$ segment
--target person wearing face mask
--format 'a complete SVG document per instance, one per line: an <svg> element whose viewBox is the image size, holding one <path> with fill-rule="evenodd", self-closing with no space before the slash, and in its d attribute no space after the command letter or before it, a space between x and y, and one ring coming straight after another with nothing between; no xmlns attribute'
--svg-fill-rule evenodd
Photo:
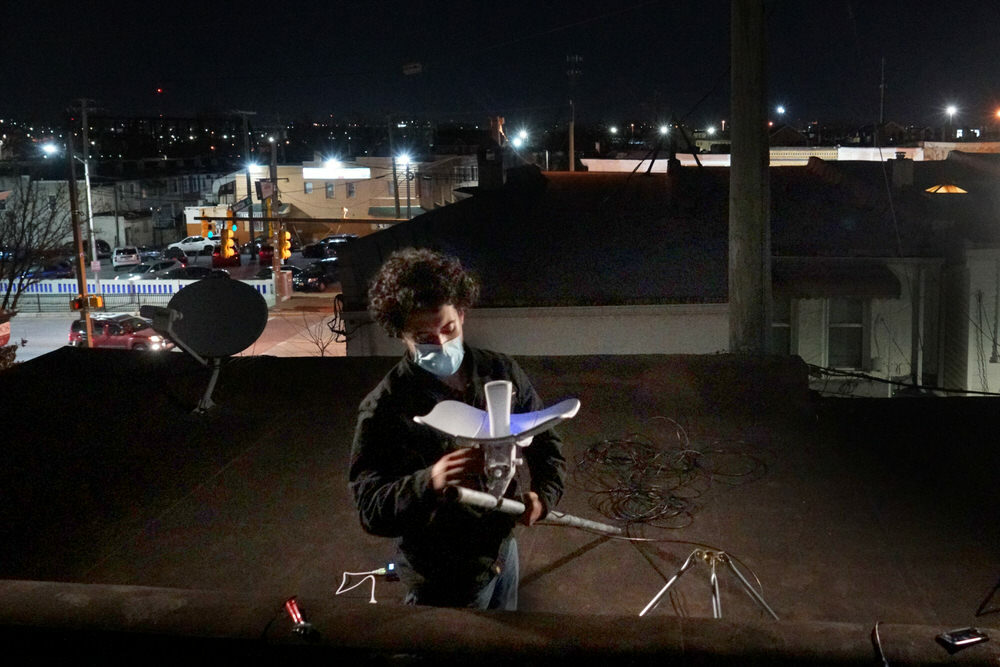
<svg viewBox="0 0 1000 667"><path fill-rule="evenodd" d="M412 420L414 416L427 415L440 400L457 400L486 410L484 384L496 379L513 382L512 413L536 411L544 407L527 376L514 360L503 354L468 346L463 339L464 316L480 295L478 281L454 258L431 250L407 248L392 254L374 277L368 295L371 315L390 335L401 339L406 349L403 357L360 405L349 470L349 485L364 529L371 534L397 538L397 570L409 589L404 600L407 604L516 610L519 563L513 528L518 520L528 527L546 515L563 494L565 467L560 438L554 429L535 435L530 445L519 450L530 475L530 488L525 488L522 469L505 494L525 502L526 511L520 518L444 500L444 490L453 484L483 490L483 458L478 448L458 448L452 439Z"/></svg>

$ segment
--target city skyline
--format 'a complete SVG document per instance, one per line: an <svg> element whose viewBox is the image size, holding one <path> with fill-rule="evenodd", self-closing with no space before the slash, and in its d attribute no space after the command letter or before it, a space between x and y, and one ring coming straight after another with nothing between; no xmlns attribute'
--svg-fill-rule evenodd
<svg viewBox="0 0 1000 667"><path fill-rule="evenodd" d="M373 0L337 4L303 2L275 11L272 6L253 2L231 5L178 2L165 7L103 2L99 10L43 2L11 8L2 69L6 92L0 103L0 115L57 118L75 99L86 98L108 115L182 115L243 109L283 120L389 115L473 122L499 114L512 123L540 125L568 117L571 96L580 122L660 121L673 117L695 127L716 124L729 114L729 1L635 0L619 6L595 2L509 2L500 7L439 1L408 3ZM883 59L885 83L884 118L902 123L941 125L949 105L955 105L954 123L985 123L1000 105L1000 66L991 49L993 30L1000 25L1000 6L961 0L944 11L926 1L809 3L797 1L767 3L769 107L785 106L788 123L848 121L870 125L879 121ZM579 69L572 91L567 69Z"/></svg>

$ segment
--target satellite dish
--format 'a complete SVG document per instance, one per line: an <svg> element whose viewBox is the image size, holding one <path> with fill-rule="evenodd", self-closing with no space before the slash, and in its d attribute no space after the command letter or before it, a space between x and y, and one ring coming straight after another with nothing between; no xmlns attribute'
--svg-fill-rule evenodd
<svg viewBox="0 0 1000 667"><path fill-rule="evenodd" d="M195 411L201 414L215 405L211 397L221 366L221 360L247 348L258 339L266 325L268 312L265 300L255 289L240 281L223 278L208 278L193 283L176 293L165 308L153 306L142 306L139 311L142 316L151 318L153 329L172 340L200 363L212 367L212 374L207 388Z"/></svg>
<svg viewBox="0 0 1000 667"><path fill-rule="evenodd" d="M268 312L265 300L255 289L238 280L222 278L208 278L194 283L177 292L170 300L167 307L180 313L182 317L173 326L174 333L199 355L206 358L216 358L227 357L242 351L254 343L262 333L267 321Z"/></svg>

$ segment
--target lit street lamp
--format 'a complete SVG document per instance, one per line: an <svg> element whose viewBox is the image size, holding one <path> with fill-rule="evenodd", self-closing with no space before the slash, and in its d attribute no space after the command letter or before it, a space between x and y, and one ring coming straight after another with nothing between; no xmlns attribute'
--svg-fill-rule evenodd
<svg viewBox="0 0 1000 667"><path fill-rule="evenodd" d="M90 239L92 261L91 262L91 269L94 273L95 279L99 282L99 272L101 268L100 260L97 253L96 238L93 221L93 213L91 193L91 187L89 175L89 165L86 159L74 154L71 157L83 163L84 169L87 209L87 220ZM48 156L53 156L59 152L59 147L52 143L47 143L42 146L43 152Z"/></svg>
<svg viewBox="0 0 1000 667"><path fill-rule="evenodd" d="M948 116L948 138L953 138L952 135L954 134L953 121L954 116L957 111L957 107L954 105L950 105L946 108L946 112Z"/></svg>
<svg viewBox="0 0 1000 667"><path fill-rule="evenodd" d="M403 154L396 159L404 166L406 183L406 199L407 219L411 218L411 193L410 182L416 177L410 167L410 156L407 154Z"/></svg>

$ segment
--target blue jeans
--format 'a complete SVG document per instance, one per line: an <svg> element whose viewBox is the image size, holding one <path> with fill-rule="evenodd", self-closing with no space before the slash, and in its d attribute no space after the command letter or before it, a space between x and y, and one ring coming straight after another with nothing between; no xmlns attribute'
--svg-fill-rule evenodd
<svg viewBox="0 0 1000 667"><path fill-rule="evenodd" d="M500 573L493 577L481 588L476 592L474 598L464 604L467 608L487 610L492 609L515 611L518 603L519 559L516 540L512 536L501 545L498 560L502 565ZM430 588L425 586L419 589L411 589L404 598L404 604L412 605L457 606L450 603L442 603L442 597L434 594Z"/></svg>

